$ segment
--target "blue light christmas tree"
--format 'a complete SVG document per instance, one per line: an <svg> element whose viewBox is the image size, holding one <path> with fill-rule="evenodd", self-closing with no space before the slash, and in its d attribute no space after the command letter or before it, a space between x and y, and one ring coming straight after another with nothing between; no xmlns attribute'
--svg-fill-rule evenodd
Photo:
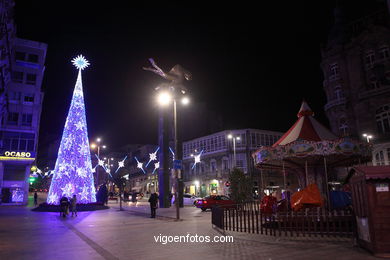
<svg viewBox="0 0 390 260"><path fill-rule="evenodd" d="M78 203L92 203L96 201L95 191L90 152L83 92L81 75L81 71L89 65L88 61L81 55L79 55L71 61L79 71L70 107L63 132L53 176L47 200L47 204L59 204L59 200L64 196L69 198L76 194Z"/></svg>

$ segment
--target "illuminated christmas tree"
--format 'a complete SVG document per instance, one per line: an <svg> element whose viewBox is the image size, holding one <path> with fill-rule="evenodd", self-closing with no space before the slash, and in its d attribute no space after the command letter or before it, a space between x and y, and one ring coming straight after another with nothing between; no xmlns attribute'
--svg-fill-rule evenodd
<svg viewBox="0 0 390 260"><path fill-rule="evenodd" d="M81 71L89 65L88 61L81 55L71 60L79 71L70 107L66 121L59 149L52 180L47 200L47 204L59 204L59 200L64 196L69 198L76 194L78 203L89 203L96 202L94 183L89 144L86 117L81 75Z"/></svg>

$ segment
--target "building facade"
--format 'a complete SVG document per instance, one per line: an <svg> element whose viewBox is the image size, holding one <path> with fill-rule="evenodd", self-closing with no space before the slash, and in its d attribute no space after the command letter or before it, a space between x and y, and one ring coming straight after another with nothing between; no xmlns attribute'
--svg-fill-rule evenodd
<svg viewBox="0 0 390 260"><path fill-rule="evenodd" d="M336 8L334 12L335 21L329 35L327 44L322 49L322 60L321 65L324 76L323 86L326 93L327 102L324 108L330 123L332 131L340 136L350 136L373 142L373 164L389 164L390 160L390 25L389 12L384 3L376 2L379 6L362 18L348 22L341 8ZM362 134L373 135L372 140L364 138Z"/></svg>
<svg viewBox="0 0 390 260"><path fill-rule="evenodd" d="M194 139L189 141L183 142L183 177L185 193L192 194L203 197L212 194L218 194L229 195L229 184L228 182L229 174L234 167L241 169L245 173L253 176L257 175L257 171L254 167L253 160L251 154L261 146L268 146L273 145L284 133L278 132L254 129L240 129L236 130L227 130ZM230 134L232 138L228 138Z"/></svg>
<svg viewBox="0 0 390 260"><path fill-rule="evenodd" d="M31 166L35 159L36 155L43 94L41 90L42 80L45 68L44 64L46 55L47 44L39 42L16 38L14 32L13 28L5 41L9 43L5 52L10 55L9 63L5 70L9 72L3 74L4 89L1 104L3 110L0 121L0 178L1 200L2 204L27 204L28 200L29 176ZM11 3L8 7L8 16L12 11L13 5ZM7 11L2 8L2 12Z"/></svg>

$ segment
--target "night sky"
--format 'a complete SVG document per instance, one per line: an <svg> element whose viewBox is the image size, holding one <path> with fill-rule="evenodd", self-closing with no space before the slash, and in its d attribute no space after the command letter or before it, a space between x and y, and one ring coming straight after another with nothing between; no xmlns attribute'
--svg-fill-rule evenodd
<svg viewBox="0 0 390 260"><path fill-rule="evenodd" d="M69 60L79 54L85 55L92 65L83 72L83 79L89 134L92 139L100 135L111 148L130 143L157 143L157 122L158 108L155 103L153 88L163 80L153 73L142 70L142 66L149 66L148 58L153 57L159 66L167 71L177 63L192 72L193 78L188 84L191 94L192 104L205 103L209 109L221 115L224 129L245 128L256 128L269 130L286 131L294 122L303 97L308 102L321 122L329 125L323 110L326 100L322 85L323 78L320 66L320 46L324 43L333 20L332 13L336 1L262 1L256 6L238 2L216 6L203 4L158 6L151 3L145 7L136 6L125 1L28 1L16 0L15 19L18 37L44 42L48 44L43 90L45 94L41 121L40 140L50 135L60 139L75 82L77 72ZM355 11L361 8L354 0Z"/></svg>

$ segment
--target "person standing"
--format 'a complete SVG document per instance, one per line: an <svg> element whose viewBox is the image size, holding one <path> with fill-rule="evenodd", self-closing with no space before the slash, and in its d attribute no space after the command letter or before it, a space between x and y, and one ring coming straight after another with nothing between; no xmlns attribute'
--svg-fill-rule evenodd
<svg viewBox="0 0 390 260"><path fill-rule="evenodd" d="M71 206L72 218L74 215L77 216L77 200L76 195L73 195L73 198L71 200Z"/></svg>
<svg viewBox="0 0 390 260"><path fill-rule="evenodd" d="M38 202L38 196L37 192L34 192L34 206L37 206Z"/></svg>
<svg viewBox="0 0 390 260"><path fill-rule="evenodd" d="M148 201L150 203L151 213L151 218L155 218L156 216L157 202L158 204L158 197L157 193L152 193Z"/></svg>

